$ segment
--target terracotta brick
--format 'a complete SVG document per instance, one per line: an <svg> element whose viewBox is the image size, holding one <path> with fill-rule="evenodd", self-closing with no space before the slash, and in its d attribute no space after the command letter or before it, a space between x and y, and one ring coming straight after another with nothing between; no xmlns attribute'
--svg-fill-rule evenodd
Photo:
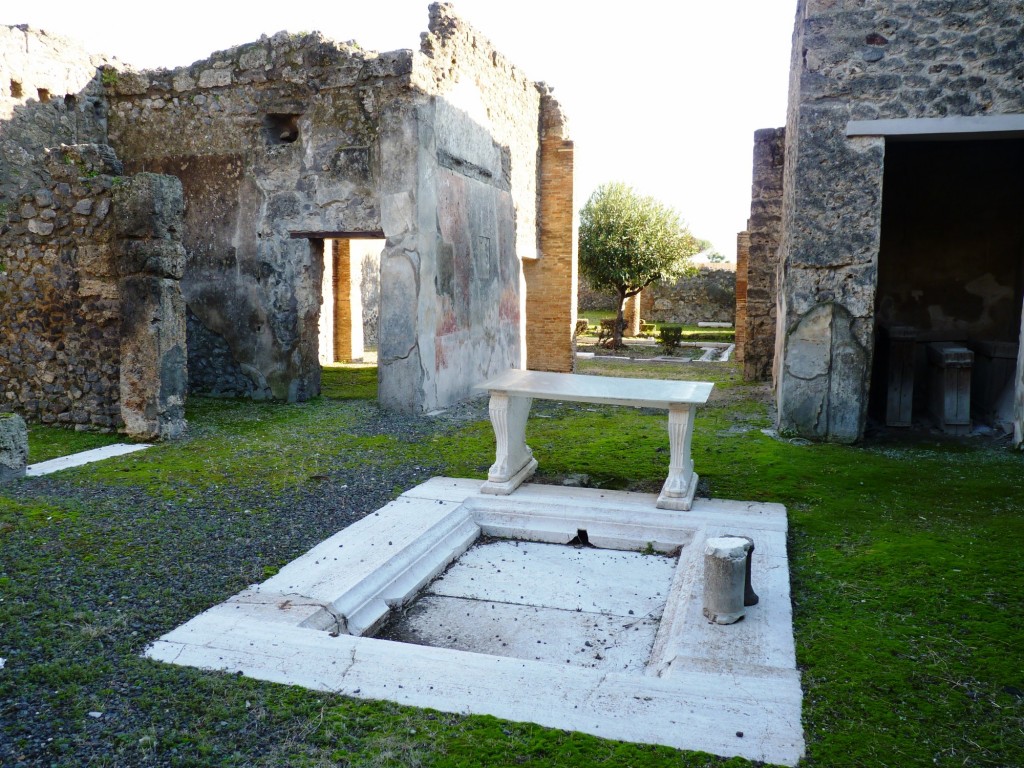
<svg viewBox="0 0 1024 768"><path fill-rule="evenodd" d="M527 290L526 311L527 369L568 372L575 369L575 341L573 334L576 318L577 294L577 235L573 194L574 144L557 134L542 137L540 162L539 247L540 254L538 260L523 262Z"/></svg>

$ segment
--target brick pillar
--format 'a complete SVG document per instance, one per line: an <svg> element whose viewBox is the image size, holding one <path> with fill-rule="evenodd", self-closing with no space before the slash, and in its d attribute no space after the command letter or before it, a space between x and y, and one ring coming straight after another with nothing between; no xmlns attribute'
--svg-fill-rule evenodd
<svg viewBox="0 0 1024 768"><path fill-rule="evenodd" d="M549 371L570 372L575 369L575 347L574 330L577 308L577 235L573 195L574 145L568 138L567 124L556 101L547 93L543 93L541 107L541 148L538 178L539 259L524 261L524 273L526 284L526 365L528 369Z"/></svg>
<svg viewBox="0 0 1024 768"><path fill-rule="evenodd" d="M364 354L363 344L362 315L358 265L354 267L351 243L349 239L334 239L332 250L334 318L334 359L338 362L361 362ZM354 273L358 279L353 279Z"/></svg>
<svg viewBox="0 0 1024 768"><path fill-rule="evenodd" d="M735 295L736 299L735 320L735 346L734 359L738 362L743 363L747 334L747 292L750 236L748 231L737 233L736 282Z"/></svg>

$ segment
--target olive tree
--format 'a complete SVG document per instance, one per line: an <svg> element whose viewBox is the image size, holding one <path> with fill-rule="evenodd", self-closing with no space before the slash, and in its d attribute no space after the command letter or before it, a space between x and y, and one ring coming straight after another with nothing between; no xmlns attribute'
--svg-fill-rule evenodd
<svg viewBox="0 0 1024 768"><path fill-rule="evenodd" d="M624 306L627 299L636 295L655 280L675 278L688 270L691 257L700 250L700 243L689 231L675 210L648 196L641 196L626 184L615 182L599 186L581 210L579 234L579 269L594 289L614 291L619 299L612 346L621 347Z"/></svg>

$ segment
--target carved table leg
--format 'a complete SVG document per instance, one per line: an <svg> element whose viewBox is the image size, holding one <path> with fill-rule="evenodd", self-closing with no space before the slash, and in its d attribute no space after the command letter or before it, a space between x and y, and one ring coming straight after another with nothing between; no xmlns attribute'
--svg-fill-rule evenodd
<svg viewBox="0 0 1024 768"><path fill-rule="evenodd" d="M691 446L693 427L693 409L688 406L682 405L669 408L668 426L670 445L670 464L668 477L656 504L657 508L686 511L691 508L699 476L693 472L693 462L691 458Z"/></svg>
<svg viewBox="0 0 1024 768"><path fill-rule="evenodd" d="M492 392L490 397L489 412L496 439L496 461L490 468L487 480L481 488L481 492L496 495L508 495L533 474L538 465L525 441L526 424L533 398L512 396L502 392Z"/></svg>

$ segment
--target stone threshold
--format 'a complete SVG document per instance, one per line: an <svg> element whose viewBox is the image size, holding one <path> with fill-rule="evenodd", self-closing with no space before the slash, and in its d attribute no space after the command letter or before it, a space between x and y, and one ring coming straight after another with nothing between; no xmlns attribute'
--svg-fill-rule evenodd
<svg viewBox="0 0 1024 768"><path fill-rule="evenodd" d="M254 585L154 641L143 654L152 659L346 695L467 714L482 714L629 741L655 744L795 766L804 752L799 671L795 667L784 507L776 504L698 499L688 513L656 509L656 495L526 484L507 497L480 494L481 481L435 477L321 543L260 585ZM564 545L580 538L601 549L670 553L675 559L668 594L649 648L619 671L373 638L373 634L482 537ZM729 534L751 535L755 542L753 581L761 600L740 623L724 626L709 623L702 614L703 540Z"/></svg>

